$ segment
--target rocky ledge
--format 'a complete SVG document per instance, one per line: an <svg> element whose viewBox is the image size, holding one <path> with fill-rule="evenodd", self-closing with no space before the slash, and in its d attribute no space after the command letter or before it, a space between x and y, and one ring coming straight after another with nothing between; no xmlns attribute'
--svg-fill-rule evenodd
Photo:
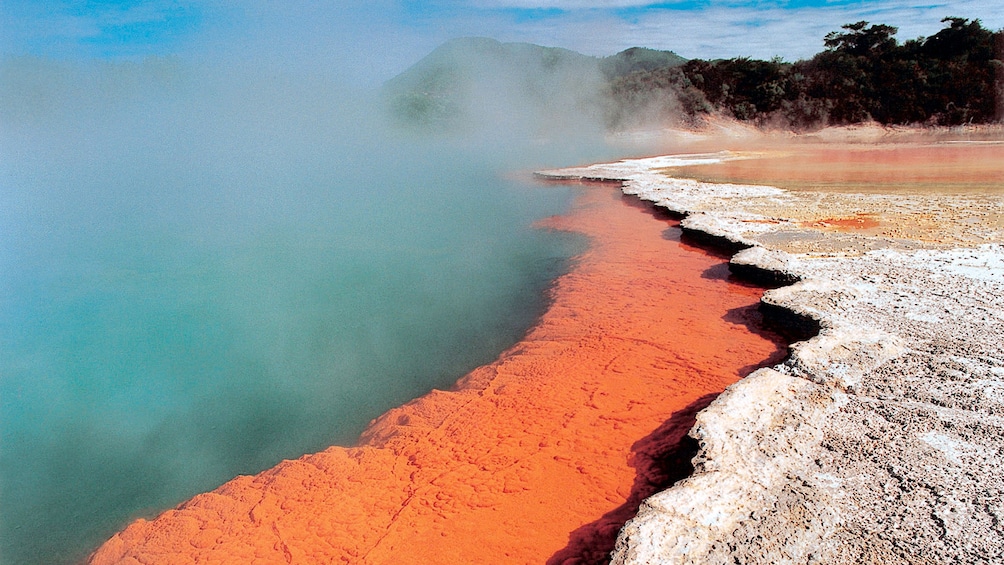
<svg viewBox="0 0 1004 565"><path fill-rule="evenodd" d="M637 515L621 531L613 557L616 564L683 563L998 563L1004 547L1004 348L1004 239L998 226L969 220L975 207L962 195L826 195L789 192L772 187L716 184L669 178L660 169L730 157L729 154L653 158L539 173L547 178L621 181L625 190L685 217L682 226L692 238L737 251L730 263L736 276L752 277L776 287L763 295L762 311L796 340L785 363L757 371L733 385L700 414L690 434L701 444L692 476L645 500ZM939 240L902 238L903 228L882 220L880 211L892 207L905 226L913 216L930 219L932 211L960 211L940 219ZM873 207L886 231L831 230L830 216ZM1000 217L1004 198L982 198L975 213ZM806 218L806 209L816 205L819 218Z"/></svg>

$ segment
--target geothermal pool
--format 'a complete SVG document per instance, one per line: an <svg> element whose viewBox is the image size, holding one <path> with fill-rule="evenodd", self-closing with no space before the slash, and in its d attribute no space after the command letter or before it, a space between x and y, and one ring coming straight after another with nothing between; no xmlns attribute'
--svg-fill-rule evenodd
<svg viewBox="0 0 1004 565"><path fill-rule="evenodd" d="M541 221L540 228L586 235L590 247L576 256L572 269L555 282L547 311L527 335L494 362L474 370L448 391L435 391L382 416L365 431L357 448L334 448L282 464L255 477L241 477L152 521L138 521L103 545L92 562L100 564L129 560L171 562L210 561L220 559L379 563L521 563L604 562L617 532L643 498L687 474L692 450L683 440L698 411L725 387L761 365L778 363L786 351L779 338L761 330L757 304L761 289L732 282L723 259L680 243L677 224L621 193L617 185L581 186L571 212Z"/></svg>

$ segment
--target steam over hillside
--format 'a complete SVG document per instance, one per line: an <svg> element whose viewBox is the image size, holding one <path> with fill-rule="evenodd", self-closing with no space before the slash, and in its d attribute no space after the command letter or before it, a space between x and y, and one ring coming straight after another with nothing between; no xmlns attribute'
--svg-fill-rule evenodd
<svg viewBox="0 0 1004 565"><path fill-rule="evenodd" d="M406 71L386 83L385 93L396 119L412 126L443 131L477 131L483 129L502 128L531 135L546 135L560 131L567 132L579 129L600 130L611 125L614 115L610 90L611 81L633 72L644 72L672 68L687 61L673 52L633 48L606 58L595 58L565 49L521 43L503 43L487 38L460 38L445 43Z"/></svg>

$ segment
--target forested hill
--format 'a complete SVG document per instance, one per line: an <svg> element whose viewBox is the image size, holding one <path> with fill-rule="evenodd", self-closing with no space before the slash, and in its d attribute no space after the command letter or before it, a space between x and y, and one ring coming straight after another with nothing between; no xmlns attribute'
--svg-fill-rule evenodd
<svg viewBox="0 0 1004 565"><path fill-rule="evenodd" d="M674 53L635 47L606 58L590 57L568 50L525 44L507 44L480 37L450 41L385 85L388 99L399 121L427 128L453 127L477 117L501 122L519 115L525 124L554 123L587 119L612 129L671 122L700 122L704 116L718 114L761 125L804 129L874 120L884 124L952 125L991 122L1004 119L1004 32L985 29L980 21L953 17L942 20L944 27L934 35L898 42L895 27L863 21L846 25L822 38L824 50L809 59L791 63L778 59L766 61L742 57L724 60L687 60Z"/></svg>
<svg viewBox="0 0 1004 565"><path fill-rule="evenodd" d="M923 124L950 125L991 122L1002 118L1004 33L986 30L977 19L945 18L945 27L934 35L899 43L894 37L898 28L861 22L846 25L824 37L825 50L810 59L792 63L741 58L714 61L692 60L678 68L634 73L612 81L612 97L616 100L655 99L668 94L680 101L689 116L715 111L743 120L805 128L820 125L840 125L872 120L885 124Z"/></svg>

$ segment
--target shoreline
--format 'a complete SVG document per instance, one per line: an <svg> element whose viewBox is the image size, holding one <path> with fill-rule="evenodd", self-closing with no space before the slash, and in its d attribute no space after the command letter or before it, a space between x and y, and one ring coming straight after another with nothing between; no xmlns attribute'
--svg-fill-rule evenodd
<svg viewBox="0 0 1004 565"><path fill-rule="evenodd" d="M635 194L684 218L681 225L691 236L734 253L730 269L775 287L763 295L761 311L793 329L791 355L783 364L759 370L731 387L699 415L691 436L701 443L693 476L646 500L619 535L614 564L731 562L758 563L904 563L929 562L989 563L1004 545L1004 483L993 471L1003 465L1004 361L999 351L1004 335L1004 247L1000 229L960 221L945 233L944 243L847 230L828 231L829 225L807 227L783 214L804 210L798 195L768 186L717 184L671 178L660 173L673 160L663 157L539 173L543 177L617 181L627 194ZM918 201L923 204L952 202L947 197Z"/></svg>
<svg viewBox="0 0 1004 565"><path fill-rule="evenodd" d="M696 413L727 385L763 364L776 364L785 353L779 338L757 330L759 288L731 283L723 260L679 243L674 221L654 216L650 208L611 186L583 187L570 214L546 219L541 228L582 232L592 241L570 272L556 281L551 306L526 337L492 364L477 369L447 391L433 391L374 420L355 448L334 447L278 466L253 477L239 477L150 521L136 521L92 554L90 563L183 562L221 558L280 561L389 563L443 561L474 563L559 563L567 559L604 560L618 531L644 498L689 472L690 447L684 439Z"/></svg>

